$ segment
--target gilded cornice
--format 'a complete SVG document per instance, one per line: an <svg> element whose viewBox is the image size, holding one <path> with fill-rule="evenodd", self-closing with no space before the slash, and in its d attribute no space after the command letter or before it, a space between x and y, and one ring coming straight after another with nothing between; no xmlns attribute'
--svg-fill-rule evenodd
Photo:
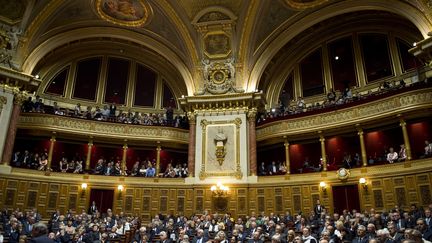
<svg viewBox="0 0 432 243"><path fill-rule="evenodd" d="M188 144L188 131L180 129L168 127L121 124L87 120L81 119L36 113L30 114L23 114L19 117L18 128L43 130L48 131L53 131L77 135L110 138L134 140L157 141L163 141L180 143L184 144Z"/></svg>
<svg viewBox="0 0 432 243"><path fill-rule="evenodd" d="M345 126L353 126L359 123L369 122L381 118L395 116L401 113L412 111L422 108L432 108L432 87L427 89L417 90L393 96L375 101L344 109L321 113L321 114L273 122L262 126L258 127L256 131L256 135L257 141L259 141L284 135L298 135L306 133L322 131L334 128L341 128Z"/></svg>

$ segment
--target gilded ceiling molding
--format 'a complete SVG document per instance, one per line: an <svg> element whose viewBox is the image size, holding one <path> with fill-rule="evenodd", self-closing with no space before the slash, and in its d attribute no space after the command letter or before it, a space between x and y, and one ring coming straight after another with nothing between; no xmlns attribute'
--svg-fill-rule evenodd
<svg viewBox="0 0 432 243"><path fill-rule="evenodd" d="M245 90L247 90L247 73L250 73L249 69L250 65L246 60L249 60L249 56L253 54L251 50L251 38L255 29L255 25L258 20L257 15L260 4L265 1L251 0L245 17L241 35L240 40L238 54L238 63L240 64L239 77L246 77L241 79L243 83L238 84Z"/></svg>
<svg viewBox="0 0 432 243"><path fill-rule="evenodd" d="M339 2L325 6L320 11L316 11L306 16L290 26L282 26L278 28L286 28L279 36L265 44L265 48L251 70L250 75L247 79L248 83L246 91L249 92L255 90L263 72L272 59L284 45L303 31L312 26L329 18L351 12L355 12L365 10L378 10L391 12L397 14L406 18L416 26L425 38L432 28L431 24L423 12L419 9L405 2L394 0L382 0L378 1L368 0L359 0L357 1L347 1Z"/></svg>
<svg viewBox="0 0 432 243"><path fill-rule="evenodd" d="M313 8L328 2L328 0L314 0L310 1L302 0L285 0L286 4L287 4L292 8L298 10L302 10L310 8Z"/></svg>
<svg viewBox="0 0 432 243"><path fill-rule="evenodd" d="M128 1L110 0L95 0L95 8L98 15L104 20L118 25L130 27L139 27L144 25L148 23L153 15L153 11L151 7L146 0L132 0Z"/></svg>
<svg viewBox="0 0 432 243"><path fill-rule="evenodd" d="M168 2L170 1L156 1L167 14L171 19L176 26L182 36L183 37L190 55L191 61L190 65L194 65L199 62L198 54L195 45L194 41L191 35L190 30L185 25L190 23L184 23L184 21L180 18L176 12L176 11ZM192 82L193 87L193 91L192 90L190 94L191 94L195 91L196 91L197 84L193 83ZM188 92L190 92L189 89Z"/></svg>
<svg viewBox="0 0 432 243"><path fill-rule="evenodd" d="M173 66L177 69L186 85L188 94L192 95L195 90L195 86L190 71L182 59L168 47L162 43L148 36L142 35L142 34L125 29L109 27L88 27L67 31L54 36L45 41L35 48L28 56L24 62L22 68L25 73L32 73L33 70L38 62L50 52L55 49L63 45L73 41L90 38L105 37L111 37L131 41L147 47L165 58L165 59L170 61Z"/></svg>

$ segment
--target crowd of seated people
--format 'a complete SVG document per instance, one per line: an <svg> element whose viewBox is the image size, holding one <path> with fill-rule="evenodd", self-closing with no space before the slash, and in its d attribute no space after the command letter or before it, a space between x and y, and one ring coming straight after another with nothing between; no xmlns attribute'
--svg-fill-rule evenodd
<svg viewBox="0 0 432 243"><path fill-rule="evenodd" d="M368 163L369 165L380 164L392 164L396 162L404 162L407 158L406 149L404 144L401 144L398 152L397 153L393 147L385 148L382 154L380 155L369 156ZM337 162L335 156L332 160L327 159L327 170L337 170L341 168L350 169L362 166L361 156L358 152L353 155L345 152L342 161ZM272 161L270 163L262 162L261 163L257 170L259 176L276 175L283 175L287 173L287 169L286 162ZM305 173L322 171L323 167L322 157L318 163L311 162L309 158L306 156L301 167L292 171L292 173ZM418 156L421 158L425 158L432 157L432 144L427 140L425 140L424 154Z"/></svg>
<svg viewBox="0 0 432 243"><path fill-rule="evenodd" d="M319 110L324 108L335 107L345 104L351 103L366 99L373 96L379 95L393 91L405 88L407 86L403 80L402 80L397 83L393 81L391 83L387 81L383 82L379 87L377 91L372 92L371 90L366 94L362 94L357 91L352 89L347 86L343 90L339 95L332 89L327 95L325 100L318 102L314 104L306 105L305 101L303 97L298 97L294 104L291 104L295 101L290 101L290 97L283 91L276 107L269 112L261 113L257 116L257 124L263 123L270 120L274 120L275 118L284 117L291 115L302 113L315 110Z"/></svg>
<svg viewBox="0 0 432 243"><path fill-rule="evenodd" d="M188 123L187 116L178 114L174 116L174 111L172 107L167 107L165 113L148 113L134 112L130 109L127 111L117 110L116 104L106 105L102 108L97 106L94 108L88 105L84 110L79 102L72 111L72 109L63 108L58 106L57 102L54 102L52 107L44 105L42 99L37 95L34 103L31 96L22 104L22 112L32 112L45 113L86 119L91 120L105 121L130 124L137 124L151 126L168 126L187 129L188 127Z"/></svg>
<svg viewBox="0 0 432 243"><path fill-rule="evenodd" d="M31 153L29 150L25 150L24 152L18 151L15 152L12 157L11 164L16 167L20 167L32 169L42 170L46 170L48 165L48 153L46 149L40 153L38 152Z"/></svg>
<svg viewBox="0 0 432 243"><path fill-rule="evenodd" d="M195 214L188 217L181 214L177 215L155 215L148 224L141 223L140 218L122 213L114 214L109 208L106 213L100 214L94 202L87 212L84 210L75 214L69 209L64 215L57 209L52 215L45 233L47 237L58 243L73 242L107 242L112 241L138 243L145 242L178 243L204 243L208 242L221 243L261 243L265 242L300 243L340 243L344 242L365 243L420 243L432 241L432 204L424 208L418 208L413 204L407 212L397 206L389 211L378 212L373 208L362 212L345 210L341 213L330 214L318 199L316 204L309 214L300 213L293 215L288 211L284 214L264 213L257 214L253 211L250 215L233 219L229 213L211 213ZM37 213L33 210L24 214L17 209L11 212L3 211L1 217L5 236L11 242L18 242L20 238L31 237L32 228L39 227ZM121 237L126 234L128 238Z"/></svg>
<svg viewBox="0 0 432 243"><path fill-rule="evenodd" d="M91 171L85 171L83 157L77 153L73 158L69 159L64 154L61 158L58 164L54 163L51 168L48 168L48 153L46 149L41 153L36 152L32 153L25 149L24 153L18 150L13 155L11 165L15 167L34 169L45 171L47 170L65 173L73 173L80 174L85 172L97 175L118 176L158 177L159 176L169 178L184 178L188 176L188 168L187 163L183 163L179 162L175 163L171 160L167 165L165 170L161 175L156 175L156 159L146 159L141 161L139 157L129 170L126 165L123 169L120 157L112 157L108 160L103 157L99 158Z"/></svg>

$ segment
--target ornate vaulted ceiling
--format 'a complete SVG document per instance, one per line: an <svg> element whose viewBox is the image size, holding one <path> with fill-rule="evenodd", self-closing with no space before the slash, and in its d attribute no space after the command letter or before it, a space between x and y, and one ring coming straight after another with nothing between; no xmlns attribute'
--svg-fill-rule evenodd
<svg viewBox="0 0 432 243"><path fill-rule="evenodd" d="M166 72L171 72L178 76L179 86L184 86L190 96L203 85L202 78L202 58L218 59L227 57L235 59L236 77L236 85L248 91L256 90L263 74L268 66L274 64L274 57L286 48L286 44L307 29L325 20L342 14L364 10L377 10L391 12L413 23L425 38L432 27L431 20L432 13L429 1L425 0L251 0L76 0L18 0L14 1L0 0L1 6L7 6L0 11L2 26L14 26L20 30L16 32L21 42L15 53L13 60L17 67L27 73L32 73L42 59L48 64L47 57L55 55L56 50L69 46L79 46L78 41L91 39L95 41L88 47L95 48L98 38L105 43L112 39L112 48L124 50L125 45L130 45L134 52L141 50L145 53L153 53L141 58L146 62L168 63ZM229 51L225 56L209 55L206 41L219 41L214 47L220 46L221 39L227 43ZM76 50L86 52L82 46ZM124 40L121 44L114 40ZM134 8L129 12L128 6Z"/></svg>

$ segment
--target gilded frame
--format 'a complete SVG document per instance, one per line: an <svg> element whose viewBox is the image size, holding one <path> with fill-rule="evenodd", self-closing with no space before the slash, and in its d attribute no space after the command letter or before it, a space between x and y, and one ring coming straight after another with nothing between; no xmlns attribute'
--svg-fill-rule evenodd
<svg viewBox="0 0 432 243"><path fill-rule="evenodd" d="M241 118L236 118L233 120L209 121L205 119L201 120L200 124L202 128L202 157L201 170L199 174L200 181L209 177L216 176L232 176L237 179L241 179L243 177L243 173L241 172L240 157L240 130L242 122ZM235 124L235 164L236 168L235 171L229 172L210 172L206 171L207 157L207 143L208 145L207 134L208 136L207 129L208 125L230 125Z"/></svg>
<svg viewBox="0 0 432 243"><path fill-rule="evenodd" d="M105 12L102 5L107 2L104 1L106 0L96 0L95 3L95 8L97 13L103 20L119 25L130 27L139 27L144 25L149 22L151 18L153 15L153 11L150 5L147 1L143 0L135 0L141 8L143 15L142 17L136 20L126 20L118 18L115 17ZM136 5L132 5L135 7L136 9Z"/></svg>

